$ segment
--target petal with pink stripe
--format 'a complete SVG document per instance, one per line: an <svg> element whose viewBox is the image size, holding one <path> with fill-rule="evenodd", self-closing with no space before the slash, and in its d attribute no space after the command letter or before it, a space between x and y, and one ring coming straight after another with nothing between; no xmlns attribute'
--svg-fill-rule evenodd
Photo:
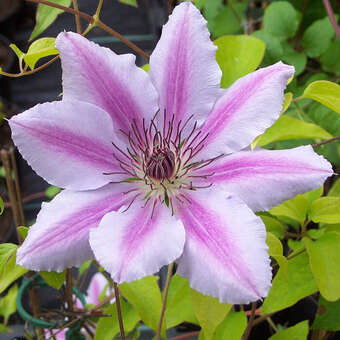
<svg viewBox="0 0 340 340"><path fill-rule="evenodd" d="M135 65L135 56L131 54L118 55L109 49L98 45L92 42L78 34L70 32L63 32L58 35L56 42L56 47L59 51L62 63L63 77L63 98L68 99L75 99L91 103L100 107L109 113L114 123L115 130L123 129L128 133L133 120L140 121L143 117L150 120L158 110L158 95L150 80L149 75L144 71Z"/></svg>
<svg viewBox="0 0 340 340"><path fill-rule="evenodd" d="M166 206L158 204L153 211L152 203L143 208L138 206L136 202L130 209L124 212L113 212L105 216L100 224L99 228L91 230L90 235L90 244L96 258L105 270L109 272L113 280L118 283L133 281L154 273L158 271L161 267L170 263L177 259L182 254L185 238L185 233L182 223L174 217Z"/></svg>
<svg viewBox="0 0 340 340"><path fill-rule="evenodd" d="M215 59L216 46L211 42L209 32L206 26L206 21L202 16L197 8L191 2L183 2L175 8L166 25L164 25L161 37L157 45L150 58L150 76L158 91L160 96L160 103L161 115L165 109L168 117L169 121L174 113L175 117L175 127L180 120L184 121L194 113L194 120L203 120L207 116L219 94L221 71Z"/></svg>
<svg viewBox="0 0 340 340"><path fill-rule="evenodd" d="M186 234L186 241L183 254L178 261L178 274L188 278L191 287L206 295L217 297L222 302L233 304L249 303L267 295L271 284L271 272L270 261L267 251L265 227L260 219L238 198L216 190L200 190L187 195L191 203L178 204L177 208L178 214L184 226Z"/></svg>
<svg viewBox="0 0 340 340"><path fill-rule="evenodd" d="M61 271L67 268L81 265L83 262L93 258L93 253L89 244L89 230L98 226L103 216L112 211L117 210L123 205L127 203L128 197L121 192L125 190L125 184L110 184L100 189L92 191L75 192L66 190L57 195L50 203L43 203L42 208L38 214L36 222L29 230L28 235L24 242L19 248L17 254L17 263L25 267L36 271L45 270Z"/></svg>
<svg viewBox="0 0 340 340"><path fill-rule="evenodd" d="M241 150L249 145L256 137L262 133L275 122L281 112L284 98L284 91L288 79L294 74L294 67L279 62L271 66L260 69L237 80L216 103L212 111L204 123L201 134L208 137L205 141L205 147L199 156L205 158L210 158L222 154L226 154Z"/></svg>
<svg viewBox="0 0 340 340"><path fill-rule="evenodd" d="M314 152L311 146L304 146L286 150L275 150L243 151L218 159L210 165L197 171L195 175L209 175L204 181L215 184L222 187L229 192L234 193L242 199L249 207L255 211L263 211L269 209L285 200L293 198L297 194L319 188L329 176L333 174L332 166L328 161Z"/></svg>
<svg viewBox="0 0 340 340"><path fill-rule="evenodd" d="M48 182L59 187L75 190L85 190L98 188L108 183L112 179L103 173L118 170L119 166L112 155L114 149L111 143L114 139L112 122L108 114L100 108L87 103L62 101L50 103L40 104L10 119L9 123L12 131L12 137L20 152L34 170Z"/></svg>

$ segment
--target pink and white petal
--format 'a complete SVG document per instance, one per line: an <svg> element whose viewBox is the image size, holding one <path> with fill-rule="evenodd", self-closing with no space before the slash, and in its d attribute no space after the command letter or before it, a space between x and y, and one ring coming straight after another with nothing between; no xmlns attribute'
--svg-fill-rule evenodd
<svg viewBox="0 0 340 340"><path fill-rule="evenodd" d="M101 294L105 287L109 285L107 280L102 273L98 272L91 279L91 281L87 291L87 298L86 300L87 304L92 304L96 305L100 302L99 299L100 294Z"/></svg>
<svg viewBox="0 0 340 340"><path fill-rule="evenodd" d="M182 223L174 217L166 206L157 204L153 212L153 205L150 204L143 208L133 205L128 211L122 212L113 212L105 216L101 222L99 228L90 231L90 244L97 260L111 276L114 281L118 283L133 281L156 272L163 266L175 261L182 253L185 240L185 233Z"/></svg>
<svg viewBox="0 0 340 340"><path fill-rule="evenodd" d="M197 8L191 2L183 2L175 8L166 25L164 25L161 37L157 45L150 58L150 67L149 74L159 93L160 97L160 104L161 116L165 109L169 121L174 113L175 117L175 127L180 120L183 122L189 117L194 114L194 120L199 121L203 121L207 116L220 93L220 82L222 73L216 61L215 56L217 47L211 42L209 32L206 26L206 21L202 16Z"/></svg>
<svg viewBox="0 0 340 340"><path fill-rule="evenodd" d="M235 193L239 197L254 211L263 211L269 209L285 200L293 198L296 194L303 193L320 187L328 177L333 174L332 166L328 161L314 152L312 146L301 146L301 147L285 150L274 150L242 151L219 159L215 161L210 165L194 173L197 175L210 174L205 181L222 187L229 192Z"/></svg>
<svg viewBox="0 0 340 340"><path fill-rule="evenodd" d="M114 138L112 121L107 113L98 107L87 103L75 101L62 101L40 104L22 113L11 118L9 122L12 132L12 137L20 152L34 170L48 182L54 185L72 190L85 190L98 188L106 184L112 179L103 173L119 169L117 162L112 155L114 149L111 143Z"/></svg>
<svg viewBox="0 0 340 340"><path fill-rule="evenodd" d="M75 99L91 103L100 107L109 113L114 123L115 130L122 129L129 132L132 121L140 122L143 117L150 120L158 110L158 94L151 82L148 74L144 71L135 65L135 56L131 54L118 55L109 49L98 45L92 42L78 34L71 32L61 32L56 39L56 48L59 50L62 64L63 76L63 99Z"/></svg>
<svg viewBox="0 0 340 340"><path fill-rule="evenodd" d="M191 203L181 204L177 206L178 215L184 226L186 234L186 241L183 254L178 261L178 274L189 279L190 286L204 294L218 298L222 302L233 304L242 304L257 300L267 295L271 285L271 272L270 261L267 251L265 227L262 222L240 199L217 190L200 190L187 196Z"/></svg>
<svg viewBox="0 0 340 340"><path fill-rule="evenodd" d="M93 253L89 244L89 230L98 226L103 216L112 211L117 210L123 205L128 203L129 197L121 192L127 189L125 184L109 184L102 188L92 191L75 192L66 190L57 195L50 203L43 203L42 207L37 217L36 223L30 228L26 239L19 248L17 254L17 263L25 267L36 271L47 270L61 271L72 266L78 266L89 259L93 259Z"/></svg>
<svg viewBox="0 0 340 340"><path fill-rule="evenodd" d="M226 93L218 100L209 116L204 123L201 134L203 136L209 135L205 141L205 147L199 156L205 158L209 158L223 154L228 154L242 149L248 146L256 137L262 133L275 122L281 112L284 98L284 91L288 79L294 74L294 67L279 62L271 66L260 69L239 79L227 89Z"/></svg>

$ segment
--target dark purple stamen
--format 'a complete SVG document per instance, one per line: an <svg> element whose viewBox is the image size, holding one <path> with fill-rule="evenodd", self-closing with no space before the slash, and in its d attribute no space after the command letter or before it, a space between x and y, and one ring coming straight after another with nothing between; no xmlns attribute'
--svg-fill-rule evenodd
<svg viewBox="0 0 340 340"><path fill-rule="evenodd" d="M146 165L146 172L147 176L157 180L161 181L165 179L170 179L174 172L175 168L175 155L169 148L161 149L156 148L147 160Z"/></svg>

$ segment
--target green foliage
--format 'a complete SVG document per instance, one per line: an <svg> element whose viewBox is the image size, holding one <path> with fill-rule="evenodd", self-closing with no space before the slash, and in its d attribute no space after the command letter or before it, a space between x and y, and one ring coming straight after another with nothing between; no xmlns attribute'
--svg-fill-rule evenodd
<svg viewBox="0 0 340 340"><path fill-rule="evenodd" d="M340 197L322 197L313 202L310 213L309 217L312 221L316 223L322 222L325 223L340 223Z"/></svg>
<svg viewBox="0 0 340 340"><path fill-rule="evenodd" d="M319 80L321 81L316 81L310 84L305 90L303 94L303 97L312 99L319 102L335 111L335 112L340 113L340 85L329 81Z"/></svg>
<svg viewBox="0 0 340 340"><path fill-rule="evenodd" d="M264 18L263 17L264 30L270 34L277 37L281 40L285 40L294 37L297 30L299 23L299 14L290 3L282 1L277 1L269 5L265 11Z"/></svg>
<svg viewBox="0 0 340 340"><path fill-rule="evenodd" d="M204 334L205 340L211 340L217 327L219 326L231 309L232 305L219 303L218 299L207 296L200 293L195 290L191 289L191 294L194 311Z"/></svg>
<svg viewBox="0 0 340 340"><path fill-rule="evenodd" d="M319 300L319 308L316 317L312 326L313 329L319 329L333 331L340 331L340 300L333 302L328 301L320 295Z"/></svg>
<svg viewBox="0 0 340 340"><path fill-rule="evenodd" d="M325 130L319 126L312 123L308 123L291 117L285 116L281 116L271 127L267 129L265 133L259 138L258 143L259 146L263 146L273 142L286 140L293 139L314 138L321 139L328 139L334 137Z"/></svg>
<svg viewBox="0 0 340 340"><path fill-rule="evenodd" d="M49 272L45 271L40 271L39 273L43 278L46 282L46 283L56 289L60 289L65 281L66 273L65 271L59 273L52 271Z"/></svg>
<svg viewBox="0 0 340 340"><path fill-rule="evenodd" d="M2 198L0 196L0 215L3 213L4 209L4 203Z"/></svg>
<svg viewBox="0 0 340 340"><path fill-rule="evenodd" d="M59 187L54 186L50 186L45 190L45 194L47 198L51 199L57 195L61 190Z"/></svg>
<svg viewBox="0 0 340 340"><path fill-rule="evenodd" d="M149 276L142 279L128 283L122 283L119 287L124 297L133 305L143 322L153 330L157 331L161 312L162 300L161 293L158 286L157 281L158 279L154 276ZM162 336L166 338L165 334L166 326L164 321L162 329Z"/></svg>
<svg viewBox="0 0 340 340"><path fill-rule="evenodd" d="M18 231L23 240L27 237L28 232L29 228L27 227L21 226L17 228Z"/></svg>
<svg viewBox="0 0 340 340"><path fill-rule="evenodd" d="M30 40L32 40L36 38L42 33L55 21L59 14L63 13L63 11L59 9L42 4L39 4L38 7L36 14L36 23L33 32L31 33ZM50 1L63 6L68 7L71 5L72 0L50 0Z"/></svg>
<svg viewBox="0 0 340 340"><path fill-rule="evenodd" d="M0 302L0 315L4 317L4 324L7 325L9 320L10 316L16 312L16 299L18 292L18 287L17 285L13 285L8 291L6 295L1 297Z"/></svg>
<svg viewBox="0 0 340 340"><path fill-rule="evenodd" d="M0 244L0 294L4 291L17 279L28 271L27 269L23 267L16 264L16 252L17 246L13 244L9 243Z"/></svg>
<svg viewBox="0 0 340 340"><path fill-rule="evenodd" d="M288 269L286 273L281 267L274 279L267 298L264 301L262 311L265 314L272 313L291 306L301 299L314 293L318 290L309 266L309 260L308 256L305 252L296 256L288 261Z"/></svg>
<svg viewBox="0 0 340 340"><path fill-rule="evenodd" d="M137 1L135 0L117 0L120 2L126 5L129 5L134 7L138 7Z"/></svg>
<svg viewBox="0 0 340 340"><path fill-rule="evenodd" d="M268 251L269 255L275 259L279 265L282 270L283 274L287 272L288 264L286 257L283 256L283 248L281 243L279 239L271 233L267 231L267 235L266 242L269 248Z"/></svg>
<svg viewBox="0 0 340 340"><path fill-rule="evenodd" d="M321 236L317 240L313 241L308 238L303 238L303 242L309 255L310 265L313 275L320 291L324 298L330 301L334 301L340 298L340 250L340 234L336 232L328 232Z"/></svg>
<svg viewBox="0 0 340 340"><path fill-rule="evenodd" d="M269 232L273 234L275 236L281 239L285 236L284 235L285 228L283 224L275 218L271 216L264 215L260 215L261 218L266 227L267 232Z"/></svg>
<svg viewBox="0 0 340 340"><path fill-rule="evenodd" d="M268 339L269 340L307 340L308 332L309 328L308 326L308 322L307 320L299 323L292 327L290 327L280 332L275 334Z"/></svg>
<svg viewBox="0 0 340 340"><path fill-rule="evenodd" d="M103 317L99 319L96 329L94 340L112 340L119 332L119 325L116 304L114 303L108 307L104 310L104 314L108 314L112 317ZM140 319L139 315L137 313L135 308L130 304L123 299L120 299L121 310L124 323L124 329L127 333L132 331Z"/></svg>
<svg viewBox="0 0 340 340"><path fill-rule="evenodd" d="M323 70L327 72L329 72L340 73L340 40L336 40L332 41L327 50L321 55L320 60L321 65Z"/></svg>
<svg viewBox="0 0 340 340"><path fill-rule="evenodd" d="M260 64L264 54L265 48L265 44L257 38L245 35L240 35L236 36L225 36L218 39L214 42L218 49L216 55L216 59L222 71L221 87L229 87L235 80L255 70Z"/></svg>
<svg viewBox="0 0 340 340"><path fill-rule="evenodd" d="M167 327L170 328L175 326L183 322L187 322L198 323L193 308L189 284L187 279L177 275L175 275L171 280L168 293L166 312L165 315Z"/></svg>
<svg viewBox="0 0 340 340"><path fill-rule="evenodd" d="M318 57L327 50L335 33L331 23L328 17L323 18L323 19L315 21L304 33L302 40L302 44L306 52L309 57Z"/></svg>

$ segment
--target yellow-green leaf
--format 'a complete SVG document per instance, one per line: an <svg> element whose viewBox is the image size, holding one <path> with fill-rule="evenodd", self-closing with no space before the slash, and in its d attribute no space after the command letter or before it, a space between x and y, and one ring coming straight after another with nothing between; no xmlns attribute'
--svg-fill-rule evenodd
<svg viewBox="0 0 340 340"><path fill-rule="evenodd" d="M34 68L36 64L41 58L52 55L56 55L60 52L55 48L55 38L42 38L38 40L37 40L31 44L27 52L24 57L24 61L28 64L31 69L35 69Z"/></svg>
<svg viewBox="0 0 340 340"><path fill-rule="evenodd" d="M49 285L55 288L56 289L60 289L65 281L65 271L59 273L52 271L48 272L46 271L41 271L40 274L46 282Z"/></svg>
<svg viewBox="0 0 340 340"><path fill-rule="evenodd" d="M4 209L4 203L2 198L0 196L0 215L3 213Z"/></svg>
<svg viewBox="0 0 340 340"><path fill-rule="evenodd" d="M330 301L335 301L340 298L340 234L336 232L327 232L315 241L313 241L308 238L302 238L309 255L311 269L316 282L323 297Z"/></svg>
<svg viewBox="0 0 340 340"><path fill-rule="evenodd" d="M313 222L317 223L321 222L326 223L332 223L330 224L340 223L340 197L321 197L313 202L310 210L309 217Z"/></svg>
<svg viewBox="0 0 340 340"><path fill-rule="evenodd" d="M258 146L263 146L268 144L272 142L293 139L302 139L306 138L321 139L329 139L333 137L332 135L325 130L319 126L314 124L305 122L291 117L285 116L281 116L274 124L274 125L267 129L265 133L261 136L258 142Z"/></svg>
<svg viewBox="0 0 340 340"><path fill-rule="evenodd" d="M283 273L287 273L288 268L288 264L287 260L285 256L283 256L283 248L280 240L270 232L267 232L267 235L266 242L269 248L268 250L268 254L276 260L283 272Z"/></svg>
<svg viewBox="0 0 340 340"><path fill-rule="evenodd" d="M268 340L307 340L309 329L308 321L307 320L299 323L292 327L290 327L271 336Z"/></svg>
<svg viewBox="0 0 340 340"><path fill-rule="evenodd" d="M291 103L291 102L293 98L293 93L291 92L287 92L286 94L285 92L283 106L281 113L282 114L286 111Z"/></svg>
<svg viewBox="0 0 340 340"><path fill-rule="evenodd" d="M194 311L204 334L205 340L211 340L217 327L219 326L231 309L232 305L219 303L218 299L208 296L202 294L191 288L191 294Z"/></svg>
<svg viewBox="0 0 340 340"><path fill-rule="evenodd" d="M308 85L303 94L303 98L309 98L319 102L324 105L330 108L336 112L340 114L340 85L336 84L336 83L324 80L319 80L312 83Z"/></svg>
<svg viewBox="0 0 340 340"><path fill-rule="evenodd" d="M229 87L235 80L255 70L261 64L265 49L265 43L261 40L251 36L245 35L231 35L227 36L224 36L214 41L215 44L218 48L216 55L216 59L222 71L221 87Z"/></svg>

